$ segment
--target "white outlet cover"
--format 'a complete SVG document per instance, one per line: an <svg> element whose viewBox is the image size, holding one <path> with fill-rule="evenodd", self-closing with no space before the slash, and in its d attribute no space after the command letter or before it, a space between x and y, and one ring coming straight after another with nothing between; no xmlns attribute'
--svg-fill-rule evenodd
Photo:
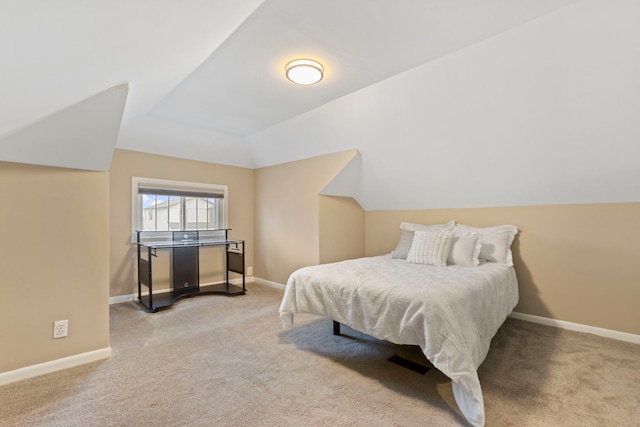
<svg viewBox="0 0 640 427"><path fill-rule="evenodd" d="M68 320L61 320L57 321L54 321L53 333L53 337L54 339L67 337L68 331Z"/></svg>

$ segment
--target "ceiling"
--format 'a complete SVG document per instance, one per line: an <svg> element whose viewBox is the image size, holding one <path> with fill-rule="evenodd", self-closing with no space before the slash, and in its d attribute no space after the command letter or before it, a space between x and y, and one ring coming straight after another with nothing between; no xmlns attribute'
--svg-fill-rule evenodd
<svg viewBox="0 0 640 427"><path fill-rule="evenodd" d="M320 1L272 0L263 2L206 60L150 111L158 117L237 136L247 136L345 95L442 56L528 21L570 2L530 0L514 2L489 0L482 1L454 0L404 0L400 8L397 2L386 0L326 0ZM318 59L326 69L325 78L320 84L303 87L292 84L284 78L284 65L297 57Z"/></svg>
<svg viewBox="0 0 640 427"><path fill-rule="evenodd" d="M390 0L334 0L312 1L288 0L249 0L187 1L151 0L90 3L79 0L56 2L36 0L23 2L3 1L0 22L1 71L0 90L0 135L11 133L116 85L128 83L130 87L117 146L162 154L168 149L166 138L174 137L178 146L185 146L184 132L192 134L191 139L242 145L242 138L313 109L328 102L517 26L571 3L576 0L403 0L402 7ZM319 59L327 70L321 84L307 87L293 85L284 78L283 71L286 61L302 57ZM141 136L150 129L162 129L163 141L155 145ZM243 160L242 166L250 166L252 161Z"/></svg>
<svg viewBox="0 0 640 427"><path fill-rule="evenodd" d="M636 163L630 163L637 150L640 129L630 118L640 113L638 36L639 3L631 0L459 0L182 0L151 0L91 2L80 0L0 0L0 160L107 171L114 147L249 168L262 167L357 147L362 156L348 174L360 183L349 190L366 209L506 205L638 199ZM284 79L284 65L292 59L308 57L323 62L326 77L314 86L298 86ZM500 191L479 195L465 185L481 173ZM498 161L513 177L501 181L499 171L478 166ZM453 169L457 176L444 190L433 183Z"/></svg>

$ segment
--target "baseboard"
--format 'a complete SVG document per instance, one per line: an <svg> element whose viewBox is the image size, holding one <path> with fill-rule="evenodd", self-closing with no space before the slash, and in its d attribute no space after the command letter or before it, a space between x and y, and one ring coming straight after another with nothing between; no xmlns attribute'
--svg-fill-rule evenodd
<svg viewBox="0 0 640 427"><path fill-rule="evenodd" d="M121 303L138 301L138 296L137 292L132 294L122 295L109 298L109 305ZM153 295L165 293L170 291L170 289L161 289L153 291ZM148 292L143 292L142 295L144 296L148 295Z"/></svg>
<svg viewBox="0 0 640 427"><path fill-rule="evenodd" d="M285 285L280 283L258 278L254 278L254 282L264 285L266 285L277 289L284 290L286 286Z"/></svg>
<svg viewBox="0 0 640 427"><path fill-rule="evenodd" d="M628 342L636 344L640 344L640 335L638 335L612 330L586 325L533 315L523 313L513 312L509 317L530 322L536 323L579 332L588 333L600 336Z"/></svg>
<svg viewBox="0 0 640 427"><path fill-rule="evenodd" d="M135 294L130 294L111 297L109 299L109 305L123 303L135 301L137 301L137 293Z"/></svg>
<svg viewBox="0 0 640 427"><path fill-rule="evenodd" d="M138 300L138 293L133 293L135 294L130 294L111 297L109 299L109 305L128 302L133 302ZM235 285L242 285L242 278L232 278L229 282ZM163 289L154 291L153 294L157 294L169 292L171 290L167 288L168 289ZM245 283L250 283L255 281L254 276L245 277ZM218 282L213 282L203 283L202 286L223 283L223 280ZM147 295L149 293L143 293L143 295Z"/></svg>
<svg viewBox="0 0 640 427"><path fill-rule="evenodd" d="M81 365L108 358L111 356L111 347L101 349L92 351L71 356L18 369L11 371L0 373L0 386L30 378Z"/></svg>

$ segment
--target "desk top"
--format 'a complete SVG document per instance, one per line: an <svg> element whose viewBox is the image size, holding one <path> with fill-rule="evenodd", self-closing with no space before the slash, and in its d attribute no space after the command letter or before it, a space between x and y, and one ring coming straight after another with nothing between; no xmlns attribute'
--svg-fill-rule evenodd
<svg viewBox="0 0 640 427"><path fill-rule="evenodd" d="M232 245L244 243L244 240L235 240L213 239L199 239L197 240L186 240L154 241L148 241L138 242L138 245L153 248L168 248L183 247L206 246Z"/></svg>

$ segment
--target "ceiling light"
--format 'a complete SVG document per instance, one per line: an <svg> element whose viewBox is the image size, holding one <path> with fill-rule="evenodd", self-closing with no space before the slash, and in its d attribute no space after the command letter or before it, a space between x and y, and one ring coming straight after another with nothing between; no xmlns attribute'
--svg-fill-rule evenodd
<svg viewBox="0 0 640 427"><path fill-rule="evenodd" d="M286 64L285 69L286 77L292 82L303 85L310 85L319 82L323 77L324 68L319 62L308 59L297 59Z"/></svg>

